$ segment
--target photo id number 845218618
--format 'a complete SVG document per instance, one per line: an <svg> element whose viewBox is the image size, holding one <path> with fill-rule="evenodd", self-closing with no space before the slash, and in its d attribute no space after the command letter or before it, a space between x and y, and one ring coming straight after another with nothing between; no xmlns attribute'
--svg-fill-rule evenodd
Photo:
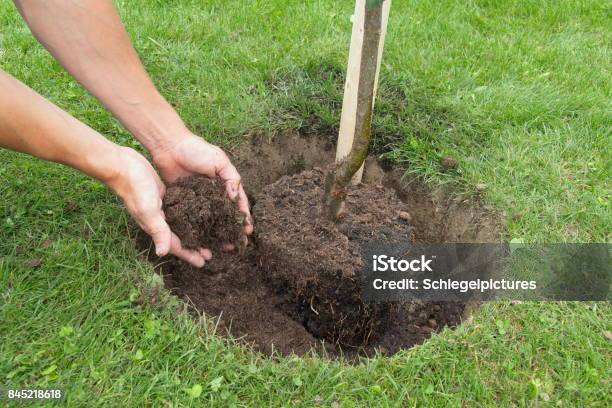
<svg viewBox="0 0 612 408"><path fill-rule="evenodd" d="M0 401L4 400L7 401L45 401L43 400L52 401L58 401L64 399L64 393L62 389L56 388L57 389L50 388L46 389L26 388L20 388L0 387Z"/></svg>

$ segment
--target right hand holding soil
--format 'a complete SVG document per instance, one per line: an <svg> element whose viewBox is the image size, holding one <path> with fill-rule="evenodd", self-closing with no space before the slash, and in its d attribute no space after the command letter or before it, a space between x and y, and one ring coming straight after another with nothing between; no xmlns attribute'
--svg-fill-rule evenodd
<svg viewBox="0 0 612 408"><path fill-rule="evenodd" d="M176 136L172 139L172 143L158 150L151 150L154 162L164 180L171 183L182 177L197 175L203 175L210 178L219 178L224 182L228 196L231 200L235 200L239 209L244 215L244 233L249 236L253 231L253 225L247 196L241 183L241 178L238 172L222 149L189 132L181 136ZM232 249L234 245L228 245L225 249Z"/></svg>
<svg viewBox="0 0 612 408"><path fill-rule="evenodd" d="M183 247L180 240L171 230L165 219L162 209L162 200L165 193L165 186L149 162L141 155L131 148L120 147L119 167L117 173L105 182L121 199L129 212L142 229L151 236L154 242L157 256L163 256L170 253L187 262L197 267L203 267L206 261L211 259L212 255L209 249L188 250Z"/></svg>

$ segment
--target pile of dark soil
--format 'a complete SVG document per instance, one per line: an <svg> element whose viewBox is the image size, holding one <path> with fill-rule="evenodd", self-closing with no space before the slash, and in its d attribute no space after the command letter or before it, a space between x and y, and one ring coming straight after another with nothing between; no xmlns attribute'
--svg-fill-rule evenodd
<svg viewBox="0 0 612 408"><path fill-rule="evenodd" d="M251 246L243 256L235 251L217 254L203 269L196 269L173 257L161 266L165 285L182 298L196 311L202 311L219 319L217 335L229 335L247 343L262 353L288 355L292 353L302 355L312 351L332 357L342 354L350 358L354 356L370 356L378 352L389 355L421 343L442 327L458 325L464 310L465 304L454 302L417 302L390 309L387 328L371 338L368 344L360 347L350 347L315 337L302 322L294 318L296 305L288 302L289 297L286 292L278 291L271 286L265 272L259 267L255 249Z"/></svg>
<svg viewBox="0 0 612 408"><path fill-rule="evenodd" d="M361 271L364 266L364 256L366 243L381 248L381 253L389 253L384 249L387 243L393 248L399 243L409 243L411 227L400 216L407 208L396 196L395 192L380 185L368 185L348 188L345 210L337 222L327 221L322 208L325 174L319 167L296 175L283 177L275 183L263 189L253 209L253 214L258 226L258 249L261 265L270 286L275 288L278 293L287 293L286 310L294 320L301 322L314 336L345 346L359 347L367 345L389 327L393 307L388 304L365 304L361 297Z"/></svg>
<svg viewBox="0 0 612 408"><path fill-rule="evenodd" d="M150 241L138 240L158 266L167 288L187 302L193 309L219 319L218 332L246 342L263 353L302 354L315 350L329 355L371 355L377 351L389 355L422 342L443 327L457 325L465 311L466 304L447 302L415 302L399 305L368 305L361 302L359 295L359 272L363 262L362 249L373 243L385 246L400 240L409 244L412 238L427 242L494 242L499 236L498 218L476 201L459 200L441 190L429 190L424 186L401 179L401 171L383 171L374 160L368 159L363 185L349 192L346 215L333 226L319 218L322 171L317 169L289 177L282 177L333 161L333 152L327 144L317 139L288 134L271 142L253 139L234 152L234 161L242 176L253 207L255 232L244 252L214 251L212 260L202 269L196 269L172 257L155 258ZM192 180L176 189L168 189L165 206L166 216L184 223L188 227L172 226L184 242L192 237L191 245L197 246L224 241L234 241L235 236L211 231L210 227L227 221L230 229L241 225L234 204L225 198L221 186L206 179ZM398 211L408 211L410 216L398 217ZM200 211L207 217L208 223L197 217ZM176 214L167 214L171 207ZM214 184L217 192L211 191Z"/></svg>
<svg viewBox="0 0 612 408"><path fill-rule="evenodd" d="M347 193L346 210L335 224L320 216L325 172L318 168L291 176L283 176L276 182L266 187L257 195L253 215L259 231L245 252L217 252L205 269L197 269L172 257L162 264L165 284L199 310L218 317L222 325L236 337L242 337L265 353L302 354L315 349L331 354L373 354L376 349L390 354L419 342L439 325L457 324L464 305L424 302L416 302L409 305L367 304L361 300L360 273L364 263L364 247L372 244L383 251L386 246L410 242L411 228L404 216L406 205L399 200L394 191L379 184L350 187ZM211 246L217 238L226 242L238 238L242 222L234 203L226 198L223 186L218 181L196 176L182 179L168 189L164 203L167 218L177 234L189 246Z"/></svg>
<svg viewBox="0 0 612 408"><path fill-rule="evenodd" d="M224 184L219 179L213 179L203 176L183 177L168 187L163 202L163 208L167 221L171 228L180 238L183 246L190 249L201 248L219 249L224 244L235 244L243 241L243 228L244 216L238 209L236 204L228 198Z"/></svg>

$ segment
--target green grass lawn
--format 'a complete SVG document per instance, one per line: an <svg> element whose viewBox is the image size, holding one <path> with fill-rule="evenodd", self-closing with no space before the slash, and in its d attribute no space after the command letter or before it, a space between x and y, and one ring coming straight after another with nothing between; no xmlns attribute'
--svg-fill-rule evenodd
<svg viewBox="0 0 612 408"><path fill-rule="evenodd" d="M488 303L456 331L447 330L425 344L390 358L369 359L355 366L317 357L268 359L214 335L214 321L194 322L177 300L162 292L155 302L135 307L131 300L161 284L149 264L140 259L129 236L128 215L106 188L70 169L2 150L0 155L0 386L38 387L62 385L71 406L377 406L610 406L611 342L604 334L612 329L610 306L602 303ZM506 236L536 242L610 242L611 83L612 6L604 0L522 0L420 1L396 0L393 5L383 65L375 128L375 149L429 183L452 183L458 191L472 195L478 182L487 184L483 199L507 215ZM121 1L116 1L136 48L158 86L192 128L209 140L228 145L239 142L247 132L274 133L283 128L312 129L324 133L337 126L351 23L352 1ZM75 83L32 37L11 2L0 2L0 67L119 144L135 145L134 140L100 105ZM458 158L459 167L443 173L438 160L447 154ZM37 268L27 264L36 258L43 262Z"/></svg>

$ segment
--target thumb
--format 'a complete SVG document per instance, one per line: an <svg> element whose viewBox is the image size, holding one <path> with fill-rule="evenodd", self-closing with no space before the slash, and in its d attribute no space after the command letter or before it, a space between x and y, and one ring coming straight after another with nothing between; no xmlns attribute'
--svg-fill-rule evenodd
<svg viewBox="0 0 612 408"><path fill-rule="evenodd" d="M172 235L170 228L164 219L161 212L158 212L148 224L147 232L151 237L154 243L156 251L156 255L161 257L166 255L169 253L171 245Z"/></svg>

